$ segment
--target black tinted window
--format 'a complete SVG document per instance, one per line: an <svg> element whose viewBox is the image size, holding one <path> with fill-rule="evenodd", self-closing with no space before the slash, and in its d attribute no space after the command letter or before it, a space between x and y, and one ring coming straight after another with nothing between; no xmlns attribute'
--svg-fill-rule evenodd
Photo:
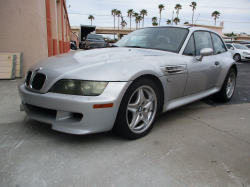
<svg viewBox="0 0 250 187"><path fill-rule="evenodd" d="M229 50L232 46L233 45L227 44L226 45Z"/></svg>
<svg viewBox="0 0 250 187"><path fill-rule="evenodd" d="M226 51L226 49L223 43L219 37L220 36L218 36L215 34L211 33L214 47L214 54L218 54L222 53Z"/></svg>
<svg viewBox="0 0 250 187"><path fill-rule="evenodd" d="M190 38L188 43L183 53L183 55L195 56L195 49L193 36L193 34Z"/></svg>
<svg viewBox="0 0 250 187"><path fill-rule="evenodd" d="M195 45L196 49L196 56L199 56L200 54L200 50L204 48L209 48L213 49L213 47L210 33L209 32L197 31L199 32L194 32Z"/></svg>

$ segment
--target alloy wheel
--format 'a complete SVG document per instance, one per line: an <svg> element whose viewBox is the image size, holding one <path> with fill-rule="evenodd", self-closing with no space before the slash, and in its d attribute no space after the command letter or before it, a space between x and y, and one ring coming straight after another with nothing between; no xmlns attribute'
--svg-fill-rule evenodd
<svg viewBox="0 0 250 187"><path fill-rule="evenodd" d="M126 115L127 123L131 131L138 134L143 132L147 130L149 128L153 121L155 117L157 109L157 99L156 95L154 91L151 87L147 86L141 86L133 93L129 100L127 107Z"/></svg>

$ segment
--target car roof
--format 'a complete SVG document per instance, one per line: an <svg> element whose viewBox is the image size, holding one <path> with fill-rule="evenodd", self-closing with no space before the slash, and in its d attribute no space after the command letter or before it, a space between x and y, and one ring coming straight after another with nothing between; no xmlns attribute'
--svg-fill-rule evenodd
<svg viewBox="0 0 250 187"><path fill-rule="evenodd" d="M201 30L217 33L218 35L218 33L210 29L202 27L191 26L179 25L169 25L165 26L158 26L144 27L147 28L172 28L170 27L175 28L185 28L190 30L191 31Z"/></svg>

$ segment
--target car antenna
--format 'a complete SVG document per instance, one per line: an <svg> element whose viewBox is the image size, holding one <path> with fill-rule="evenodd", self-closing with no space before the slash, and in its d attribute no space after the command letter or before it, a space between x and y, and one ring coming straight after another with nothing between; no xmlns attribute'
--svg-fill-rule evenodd
<svg viewBox="0 0 250 187"><path fill-rule="evenodd" d="M200 12L194 24L193 23L193 27L194 25L198 19L200 15Z"/></svg>

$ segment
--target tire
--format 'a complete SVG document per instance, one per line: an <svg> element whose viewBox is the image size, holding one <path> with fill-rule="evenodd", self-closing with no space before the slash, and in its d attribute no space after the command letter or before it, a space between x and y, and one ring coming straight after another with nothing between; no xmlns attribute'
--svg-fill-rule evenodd
<svg viewBox="0 0 250 187"><path fill-rule="evenodd" d="M235 54L233 58L236 62L240 62L241 60L241 56L239 54Z"/></svg>
<svg viewBox="0 0 250 187"><path fill-rule="evenodd" d="M228 73L221 88L220 92L217 93L213 95L213 98L218 101L223 102L227 102L232 98L236 85L236 76L237 78L235 70L232 68L231 68Z"/></svg>
<svg viewBox="0 0 250 187"><path fill-rule="evenodd" d="M157 87L152 80L144 78L143 79L139 79L133 82L127 90L123 97L122 101L120 105L115 124L112 130L125 138L133 140L141 138L145 136L150 132L153 127L158 115L160 106L160 97L159 92Z"/></svg>

